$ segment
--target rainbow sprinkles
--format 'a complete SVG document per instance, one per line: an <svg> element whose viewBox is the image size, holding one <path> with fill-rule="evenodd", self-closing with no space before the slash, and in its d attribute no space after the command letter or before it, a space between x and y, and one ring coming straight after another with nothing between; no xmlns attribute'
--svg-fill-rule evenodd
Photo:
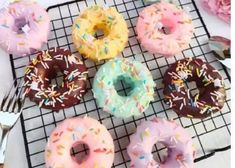
<svg viewBox="0 0 235 168"><path fill-rule="evenodd" d="M50 21L48 13L41 6L34 2L27 0L20 1L16 1L12 3L0 12L0 47L7 52L19 56L29 54L37 50L41 49L42 45L47 42L48 37L49 33L49 27Z"/></svg>
<svg viewBox="0 0 235 168"><path fill-rule="evenodd" d="M82 100L81 99L86 92L86 81L88 72L85 66L81 60L79 60L77 56L73 55L70 51L66 49L57 48L53 48L46 51L40 52L37 57L32 60L31 64L28 65L25 72L25 93L29 98L37 103L40 107L49 108L57 111L62 108L66 108L78 103ZM56 76L57 71L61 71L64 76L61 86L57 86L56 84L51 84L51 79Z"/></svg>
<svg viewBox="0 0 235 168"><path fill-rule="evenodd" d="M213 113L220 111L224 104L226 95L225 92L224 83L222 78L218 71L212 67L209 63L206 63L199 59L188 58L183 60L178 61L170 66L170 67L166 72L163 79L164 89L163 93L164 93L167 104L176 112L181 115L191 118L204 118L213 115ZM190 91L190 89L186 89L185 82L191 82L195 81L199 90L199 93L193 96Z"/></svg>
<svg viewBox="0 0 235 168"><path fill-rule="evenodd" d="M127 59L114 59L102 65L97 73L94 80L93 85L93 92L99 107L102 107L104 111L106 111L118 117L125 118L132 116L136 116L140 115L148 108L149 104L154 98L154 90L155 84L153 80L152 76L150 72L144 65L137 61L131 61ZM131 90L127 96L120 96L117 92L114 86L116 82L121 80L125 80L124 81L131 86Z"/></svg>
<svg viewBox="0 0 235 168"><path fill-rule="evenodd" d="M46 168L73 168L77 167L82 168L111 168L114 158L114 147L113 140L110 134L104 126L100 124L97 120L87 117L81 118L77 117L75 118L67 119L60 124L52 133L47 144L46 149L45 156L46 164ZM86 144L89 148L89 154L79 162L77 162L75 156L71 156L70 152L71 148L80 144Z"/></svg>
<svg viewBox="0 0 235 168"><path fill-rule="evenodd" d="M131 159L130 168L194 168L195 148L191 138L184 129L173 121L159 118L155 117L150 121L143 121L137 128L137 132L130 136L130 143L127 149L128 154ZM168 153L163 162L160 163L154 160L152 152L153 145L157 143L161 143L167 147Z"/></svg>

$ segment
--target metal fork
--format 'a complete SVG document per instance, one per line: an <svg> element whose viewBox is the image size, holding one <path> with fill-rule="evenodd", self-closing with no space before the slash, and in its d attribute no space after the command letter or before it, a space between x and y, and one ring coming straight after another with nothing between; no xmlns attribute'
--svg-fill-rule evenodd
<svg viewBox="0 0 235 168"><path fill-rule="evenodd" d="M4 166L5 154L7 143L8 136L10 131L16 123L20 116L22 112L24 101L25 100L24 96L21 95L23 88L23 84L21 84L22 79L21 78L16 86L15 85L17 81L15 79L9 91L5 96L0 104L0 129L2 130L2 134L0 140L0 168L3 168Z"/></svg>

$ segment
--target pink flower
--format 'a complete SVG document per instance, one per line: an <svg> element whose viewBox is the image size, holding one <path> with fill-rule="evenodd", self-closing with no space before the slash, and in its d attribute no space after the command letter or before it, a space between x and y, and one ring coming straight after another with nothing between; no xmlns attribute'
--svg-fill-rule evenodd
<svg viewBox="0 0 235 168"><path fill-rule="evenodd" d="M217 15L226 22L229 23L231 22L231 0L203 0L204 7L207 9L209 9L212 13Z"/></svg>

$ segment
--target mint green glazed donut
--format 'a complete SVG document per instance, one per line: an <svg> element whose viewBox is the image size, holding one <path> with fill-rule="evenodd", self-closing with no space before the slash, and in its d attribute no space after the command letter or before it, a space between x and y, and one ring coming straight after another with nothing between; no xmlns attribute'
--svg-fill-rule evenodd
<svg viewBox="0 0 235 168"><path fill-rule="evenodd" d="M109 61L100 67L94 79L93 84L93 93L99 107L103 108L104 111L108 112L117 117L123 118L127 118L131 116L138 116L145 111L148 107L150 102L154 100L154 91L155 83L149 70L144 65L137 61L131 61L127 59L122 59L114 59ZM120 96L117 92L114 85L118 80L124 80L129 86L130 84L131 90L127 96Z"/></svg>

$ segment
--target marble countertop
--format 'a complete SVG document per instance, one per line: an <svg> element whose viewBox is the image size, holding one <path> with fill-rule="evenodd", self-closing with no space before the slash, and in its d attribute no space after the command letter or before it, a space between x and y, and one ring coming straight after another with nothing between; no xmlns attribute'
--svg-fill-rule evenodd
<svg viewBox="0 0 235 168"><path fill-rule="evenodd" d="M5 168L24 168L28 167L26 158L25 151L22 134L20 122L18 122L11 132L8 144L6 164ZM230 27L225 23L219 19L215 16L209 14L201 8L201 0L195 0L207 27L211 35L220 35L225 37L230 38ZM12 75L10 63L8 55L1 50L0 51L0 97L2 97L7 89L9 88L12 81ZM220 168L223 167L230 168L230 151L225 152L219 153L212 157L206 160L198 162L196 165L197 168L203 168L207 165L206 167ZM58 3L64 2L67 0L39 0L37 1L46 7Z"/></svg>

